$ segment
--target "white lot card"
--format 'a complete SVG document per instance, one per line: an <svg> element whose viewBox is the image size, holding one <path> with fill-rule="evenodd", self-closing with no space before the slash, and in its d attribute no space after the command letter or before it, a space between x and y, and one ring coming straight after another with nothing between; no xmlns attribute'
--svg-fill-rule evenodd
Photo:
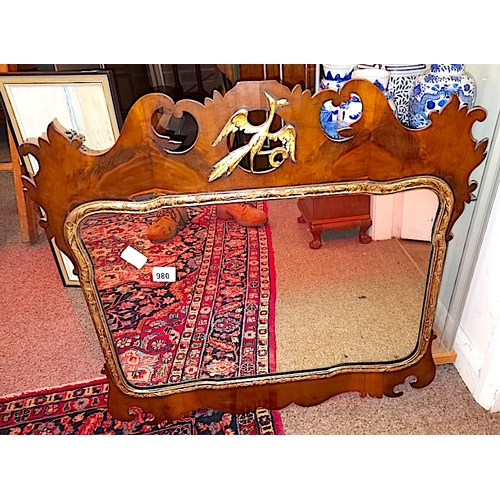
<svg viewBox="0 0 500 500"><path fill-rule="evenodd" d="M121 253L121 258L134 266L138 269L141 269L147 261L147 257L142 254L131 246L129 246Z"/></svg>

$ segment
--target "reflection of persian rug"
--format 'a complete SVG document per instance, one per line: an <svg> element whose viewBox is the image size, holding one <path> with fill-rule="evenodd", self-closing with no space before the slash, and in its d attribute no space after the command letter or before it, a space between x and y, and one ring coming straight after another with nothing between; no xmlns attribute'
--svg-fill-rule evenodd
<svg viewBox="0 0 500 500"><path fill-rule="evenodd" d="M72 386L31 393L0 400L0 434L36 435L43 434L68 434L72 435L109 434L228 434L245 435L268 434L284 434L279 412L258 409L255 413L236 415L210 410L200 410L192 412L188 417L172 422L165 421L158 424L152 424L152 416L144 413L138 408L133 408L134 420L130 422L122 422L114 419L108 412L106 408L108 385L104 379Z"/></svg>
<svg viewBox="0 0 500 500"><path fill-rule="evenodd" d="M148 227L155 219L155 214L100 214L88 218L82 226L82 236L94 263L96 279L104 309L123 371L129 382L137 386L146 387L202 378L220 379L267 373L275 370L274 312L275 282L269 226L250 228L242 227L234 221L217 219L215 206L189 208L190 221L175 237L163 243L152 243L147 238ZM129 244L146 256L149 260L140 271L119 257ZM176 267L177 281L173 283L152 282L152 266ZM261 201L259 208L267 208Z"/></svg>

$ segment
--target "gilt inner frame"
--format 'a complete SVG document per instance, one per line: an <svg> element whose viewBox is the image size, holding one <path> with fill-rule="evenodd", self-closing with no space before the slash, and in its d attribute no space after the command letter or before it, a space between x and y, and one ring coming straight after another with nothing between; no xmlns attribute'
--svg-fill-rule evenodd
<svg viewBox="0 0 500 500"><path fill-rule="evenodd" d="M80 267L80 282L94 322L105 358L107 368L117 387L126 395L143 398L166 396L202 389L238 388L265 384L328 378L340 373L361 372L391 372L418 363L428 350L433 337L432 327L443 269L447 243L446 232L451 218L454 200L453 193L448 184L441 179L430 176L418 176L391 182L357 181L315 185L242 190L231 192L169 195L164 195L145 201L99 201L83 204L71 211L66 220L64 227L65 237ZM257 375L230 379L214 380L209 379L185 381L154 387L142 388L134 386L127 381L121 369L94 278L92 262L79 233L80 226L87 217L101 213L133 212L150 213L163 208L181 206L185 207L234 202L270 200L318 196L359 194L382 195L423 188L429 189L437 195L439 203L432 236L432 251L417 343L413 352L406 358L394 361L351 363L343 363L327 368Z"/></svg>

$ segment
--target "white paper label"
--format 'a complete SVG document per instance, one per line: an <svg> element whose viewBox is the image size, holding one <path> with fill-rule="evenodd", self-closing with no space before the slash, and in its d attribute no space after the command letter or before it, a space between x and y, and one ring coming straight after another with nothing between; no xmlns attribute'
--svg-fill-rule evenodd
<svg viewBox="0 0 500 500"><path fill-rule="evenodd" d="M152 280L155 282L176 282L176 267L153 267L152 272Z"/></svg>
<svg viewBox="0 0 500 500"><path fill-rule="evenodd" d="M141 269L147 261L147 257L142 254L131 246L129 246L121 253L121 258L134 266L138 269Z"/></svg>

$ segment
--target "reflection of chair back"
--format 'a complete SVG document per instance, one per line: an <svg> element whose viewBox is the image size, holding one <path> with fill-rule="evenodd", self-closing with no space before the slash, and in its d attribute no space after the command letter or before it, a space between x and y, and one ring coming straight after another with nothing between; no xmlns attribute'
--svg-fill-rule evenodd
<svg viewBox="0 0 500 500"><path fill-rule="evenodd" d="M315 87L315 79L316 65L311 64L238 64L236 65L218 65L219 68L230 82L234 85L237 81L248 81L275 80L291 88L298 84L304 89L308 88L313 92Z"/></svg>

